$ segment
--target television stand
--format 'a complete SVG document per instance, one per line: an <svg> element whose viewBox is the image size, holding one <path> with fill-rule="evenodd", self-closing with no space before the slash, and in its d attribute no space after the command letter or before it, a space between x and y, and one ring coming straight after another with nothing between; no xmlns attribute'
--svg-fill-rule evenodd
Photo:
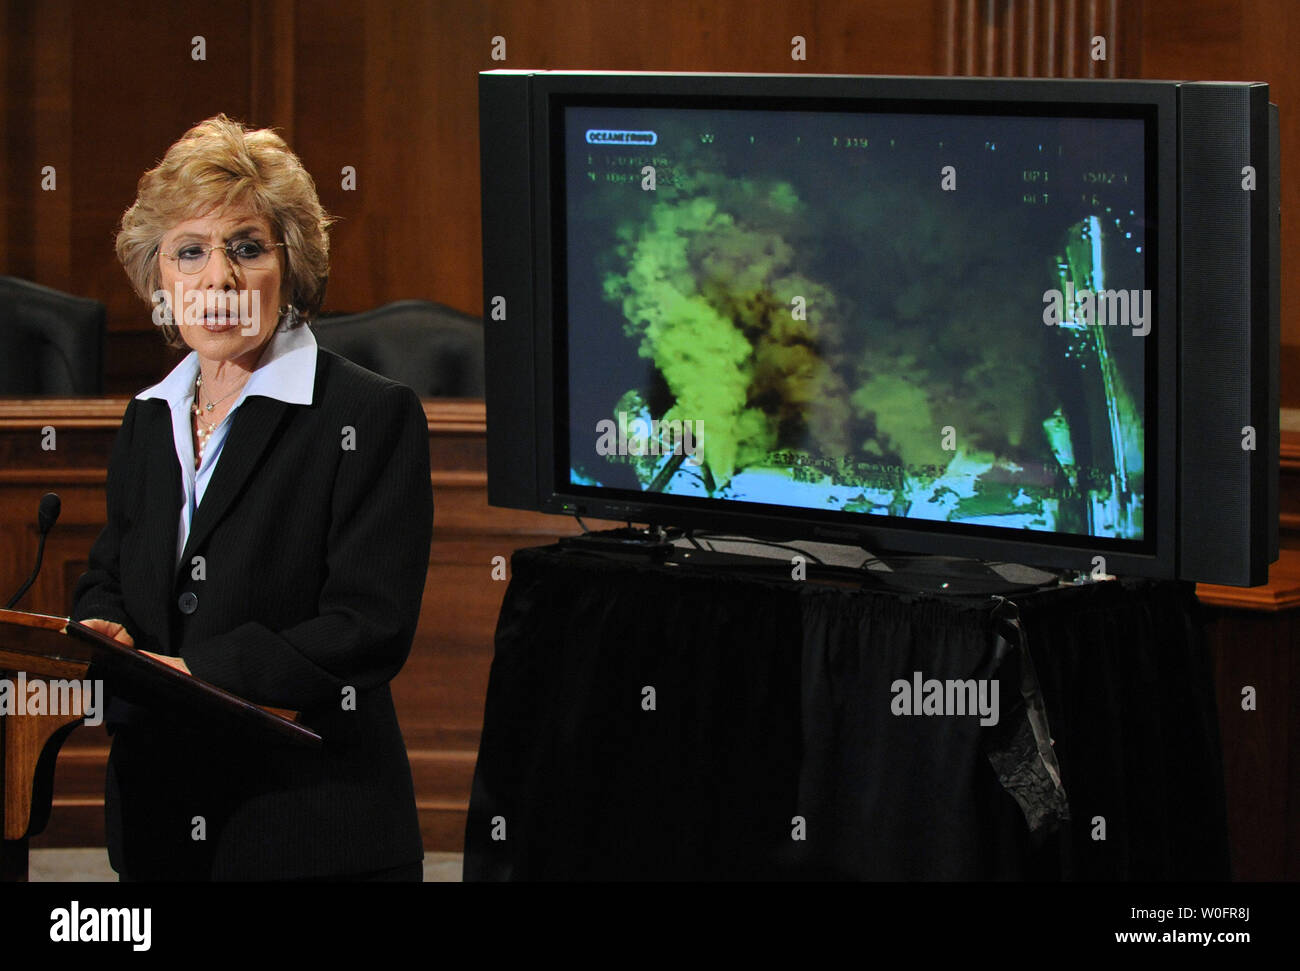
<svg viewBox="0 0 1300 971"><path fill-rule="evenodd" d="M863 568L873 583L895 590L934 594L1006 596L1059 586L1061 578L1056 574L1019 564L993 564L977 559L936 555L892 555L879 559L885 568Z"/></svg>
<svg viewBox="0 0 1300 971"><path fill-rule="evenodd" d="M1034 803L1027 817L1014 795L1054 789L1022 787L1037 771L1016 651L1004 651L1005 614L991 598L925 597L881 589L792 582L786 560L784 582L628 555L587 555L552 546L516 550L496 629L481 740L465 825L464 880L937 880L1225 880L1229 874L1223 774L1211 668L1191 587L1148 579L1015 596L1072 811L1052 835L1055 802ZM918 671L923 679L997 682L999 721L990 726L969 715L914 717L893 710L898 680L914 686ZM1098 853L1092 826L1095 806L1120 807L1126 837ZM999 754L1011 731L1026 744L1005 761ZM806 820L806 840L791 835L795 814ZM510 822L509 840L493 839L502 817Z"/></svg>
<svg viewBox="0 0 1300 971"><path fill-rule="evenodd" d="M560 547L638 558L643 557L662 563L719 568L753 576L796 579L796 556L802 557L803 576L811 580L918 593L965 596L1009 596L1062 585L1062 575L1018 564L992 564L976 559L927 554L874 554L855 546L800 540L783 543L742 536L692 533L678 528L650 527L644 529L629 527L590 532L560 540Z"/></svg>
<svg viewBox="0 0 1300 971"><path fill-rule="evenodd" d="M681 529L674 527L651 526L643 529L630 526L592 532L578 519L584 530L583 534L559 538L560 547L597 551L624 553L650 553L668 554L673 548L673 542L684 534Z"/></svg>

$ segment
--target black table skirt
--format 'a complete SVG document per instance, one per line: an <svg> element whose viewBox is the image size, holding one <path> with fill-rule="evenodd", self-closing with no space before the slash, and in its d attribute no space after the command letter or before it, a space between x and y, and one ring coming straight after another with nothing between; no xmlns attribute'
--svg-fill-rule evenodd
<svg viewBox="0 0 1300 971"><path fill-rule="evenodd" d="M1125 580L1011 598L943 598L749 577L714 568L675 566L547 547L516 551L499 621L465 841L465 879L937 879L1222 880L1229 875L1222 769L1210 661L1191 585ZM896 680L984 679L999 684L999 722L981 726L978 716L895 715ZM1054 743L1037 755L1023 676L1033 667ZM1020 634L1033 662L1021 664Z"/></svg>

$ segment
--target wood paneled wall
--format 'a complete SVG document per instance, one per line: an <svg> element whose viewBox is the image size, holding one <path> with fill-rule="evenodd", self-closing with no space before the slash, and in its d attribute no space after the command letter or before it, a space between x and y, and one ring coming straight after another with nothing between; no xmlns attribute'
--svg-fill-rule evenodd
<svg viewBox="0 0 1300 971"><path fill-rule="evenodd" d="M146 309L131 293L111 251L115 223L134 197L135 181L189 125L220 110L258 126L278 126L315 176L325 207L337 215L327 310L354 311L402 298L426 298L480 314L481 287L476 74L497 67L901 74L988 74L1263 79L1282 110L1283 159L1300 158L1300 127L1291 122L1300 93L1300 6L1292 0L725 0L702 5L686 0L639 4L594 0L366 0L234 0L198 8L138 0L0 0L0 130L5 134L0 160L0 271L101 300L109 307L106 390L127 395L158 379L172 360L152 333ZM1300 185L1300 180L1284 180L1284 404L1300 406ZM58 173L55 191L41 190L41 172L49 164ZM806 40L806 61L791 60L791 37ZM1094 36L1106 37L1106 61L1091 59ZM356 167L356 191L343 190L341 169ZM492 60L493 37L505 39L505 60ZM193 60L195 37L204 38L206 60Z"/></svg>
<svg viewBox="0 0 1300 971"><path fill-rule="evenodd" d="M941 4L944 21L944 73L950 75L1111 78L1136 77L1140 69L1141 5L1111 0L946 0Z"/></svg>

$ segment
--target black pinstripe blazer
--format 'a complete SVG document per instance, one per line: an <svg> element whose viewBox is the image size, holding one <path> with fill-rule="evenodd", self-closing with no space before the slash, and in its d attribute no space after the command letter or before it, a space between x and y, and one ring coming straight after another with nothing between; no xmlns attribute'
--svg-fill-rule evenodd
<svg viewBox="0 0 1300 971"><path fill-rule="evenodd" d="M414 392L320 348L312 403L308 407L250 394L235 413L227 441L194 520L179 567L173 569L182 489L168 405L161 399L130 400L110 460L107 489L108 520L75 591L74 619L102 618L124 624L139 648L183 657L194 674L256 703L293 709L326 740L318 753L227 737L209 728L116 701L107 719L113 739L105 790L110 861L130 878L290 879L360 873L408 864L423 856L411 775L388 686L411 649L427 572L433 513L427 432L423 409Z"/></svg>

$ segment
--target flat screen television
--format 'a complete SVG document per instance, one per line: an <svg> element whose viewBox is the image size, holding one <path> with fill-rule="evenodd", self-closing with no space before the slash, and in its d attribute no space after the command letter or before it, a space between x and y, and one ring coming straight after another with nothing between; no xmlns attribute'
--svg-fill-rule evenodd
<svg viewBox="0 0 1300 971"><path fill-rule="evenodd" d="M1262 584L1277 553L1279 274L1279 172L1276 112L1264 83L494 71L479 75L489 502L499 506L767 538L839 542L872 550L970 557L1054 568L1243 585Z"/></svg>

